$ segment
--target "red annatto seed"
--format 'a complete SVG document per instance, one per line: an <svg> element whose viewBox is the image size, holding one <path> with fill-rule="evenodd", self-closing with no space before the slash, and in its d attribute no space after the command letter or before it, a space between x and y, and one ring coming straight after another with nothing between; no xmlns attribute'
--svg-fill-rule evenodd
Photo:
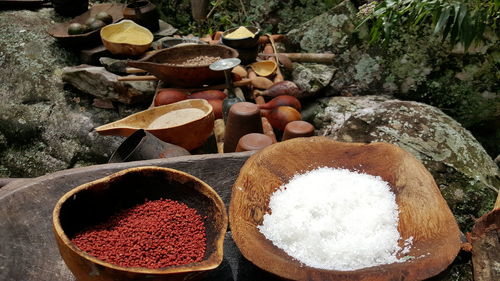
<svg viewBox="0 0 500 281"><path fill-rule="evenodd" d="M117 265L127 267L141 267L153 269L202 261L206 250L206 232L204 224L205 217L200 216L195 209L190 208L183 203L166 199L149 201L118 213L105 222L87 229L79 233L71 240L78 248L99 259Z"/></svg>

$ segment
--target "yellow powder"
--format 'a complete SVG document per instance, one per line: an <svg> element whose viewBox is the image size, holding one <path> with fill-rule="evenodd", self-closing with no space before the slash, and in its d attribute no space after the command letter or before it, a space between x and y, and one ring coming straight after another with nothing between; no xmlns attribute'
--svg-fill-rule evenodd
<svg viewBox="0 0 500 281"><path fill-rule="evenodd" d="M239 28L232 32L224 36L225 38L232 39L239 39L251 37L255 37L255 34L253 33L245 27L241 26Z"/></svg>
<svg viewBox="0 0 500 281"><path fill-rule="evenodd" d="M107 40L111 42L118 43L124 43L136 45L143 45L151 43L151 37L142 30L137 28L133 26L129 26L124 29L118 32L110 34Z"/></svg>

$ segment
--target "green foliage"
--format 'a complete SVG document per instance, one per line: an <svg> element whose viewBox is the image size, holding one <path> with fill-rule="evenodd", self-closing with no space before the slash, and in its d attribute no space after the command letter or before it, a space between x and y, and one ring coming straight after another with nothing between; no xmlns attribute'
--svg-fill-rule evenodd
<svg viewBox="0 0 500 281"><path fill-rule="evenodd" d="M196 21L192 18L190 0L151 0L158 8L161 19L171 24L175 27L179 29L180 33L185 34L191 33L200 36L207 34L211 34L216 31L223 31L235 27L243 25L256 25L261 27L264 32L277 32L284 33L315 16L320 14L339 3L341 0L290 0L286 1L276 0L211 0L208 7L209 13L206 20Z"/></svg>
<svg viewBox="0 0 500 281"><path fill-rule="evenodd" d="M427 21L431 21L435 34L442 34L443 40L449 37L453 45L459 41L467 50L475 40L481 40L487 26L494 29L499 29L500 9L500 0L385 0L376 5L372 14L367 17L362 23L373 20L371 30L371 43L379 40L386 41L390 40L393 33L394 26L398 25L415 26Z"/></svg>

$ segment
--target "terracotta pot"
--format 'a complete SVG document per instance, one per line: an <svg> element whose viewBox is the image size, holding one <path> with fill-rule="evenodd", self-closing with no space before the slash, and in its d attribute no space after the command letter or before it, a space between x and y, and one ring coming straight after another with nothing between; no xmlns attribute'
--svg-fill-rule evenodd
<svg viewBox="0 0 500 281"><path fill-rule="evenodd" d="M88 0L51 0L52 5L54 8L55 12L62 16L71 16L71 17L79 15L87 11L88 9L88 4L89 6Z"/></svg>
<svg viewBox="0 0 500 281"><path fill-rule="evenodd" d="M141 1L136 1L126 6L123 11L123 15L125 19L128 19L133 21L140 25L145 27L152 31L157 31L159 28L159 15L155 5L149 1L143 0L139 0Z"/></svg>

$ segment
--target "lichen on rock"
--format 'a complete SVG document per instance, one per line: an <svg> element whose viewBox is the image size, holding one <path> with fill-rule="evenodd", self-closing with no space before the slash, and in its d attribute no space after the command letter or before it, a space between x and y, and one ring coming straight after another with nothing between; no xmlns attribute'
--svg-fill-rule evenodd
<svg viewBox="0 0 500 281"><path fill-rule="evenodd" d="M328 52L339 53L349 46L352 40L351 36L355 28L353 19L357 12L356 8L350 1L346 0L332 8L331 10L316 17L303 24L301 27L294 29L287 33L287 37L291 45L298 45L305 52L315 53Z"/></svg>
<svg viewBox="0 0 500 281"><path fill-rule="evenodd" d="M0 76L3 80L0 84L0 95L2 99L0 106L0 160L0 177L35 177L48 173L74 167L78 162L91 164L104 163L121 141L121 137L103 137L94 132L93 128L106 123L117 120L141 109L145 106L128 107L117 104L117 110L103 110L92 106L92 97L64 87L61 79L62 67L78 64L78 57L74 52L61 48L46 30L54 23L55 15L53 9L43 8L37 11L22 10L16 11L0 11Z"/></svg>
<svg viewBox="0 0 500 281"><path fill-rule="evenodd" d="M321 64L307 63L302 64L294 63L294 68L292 74L292 79L303 91L301 97L310 97L314 96L324 88L328 86L335 72L335 69L326 65Z"/></svg>

